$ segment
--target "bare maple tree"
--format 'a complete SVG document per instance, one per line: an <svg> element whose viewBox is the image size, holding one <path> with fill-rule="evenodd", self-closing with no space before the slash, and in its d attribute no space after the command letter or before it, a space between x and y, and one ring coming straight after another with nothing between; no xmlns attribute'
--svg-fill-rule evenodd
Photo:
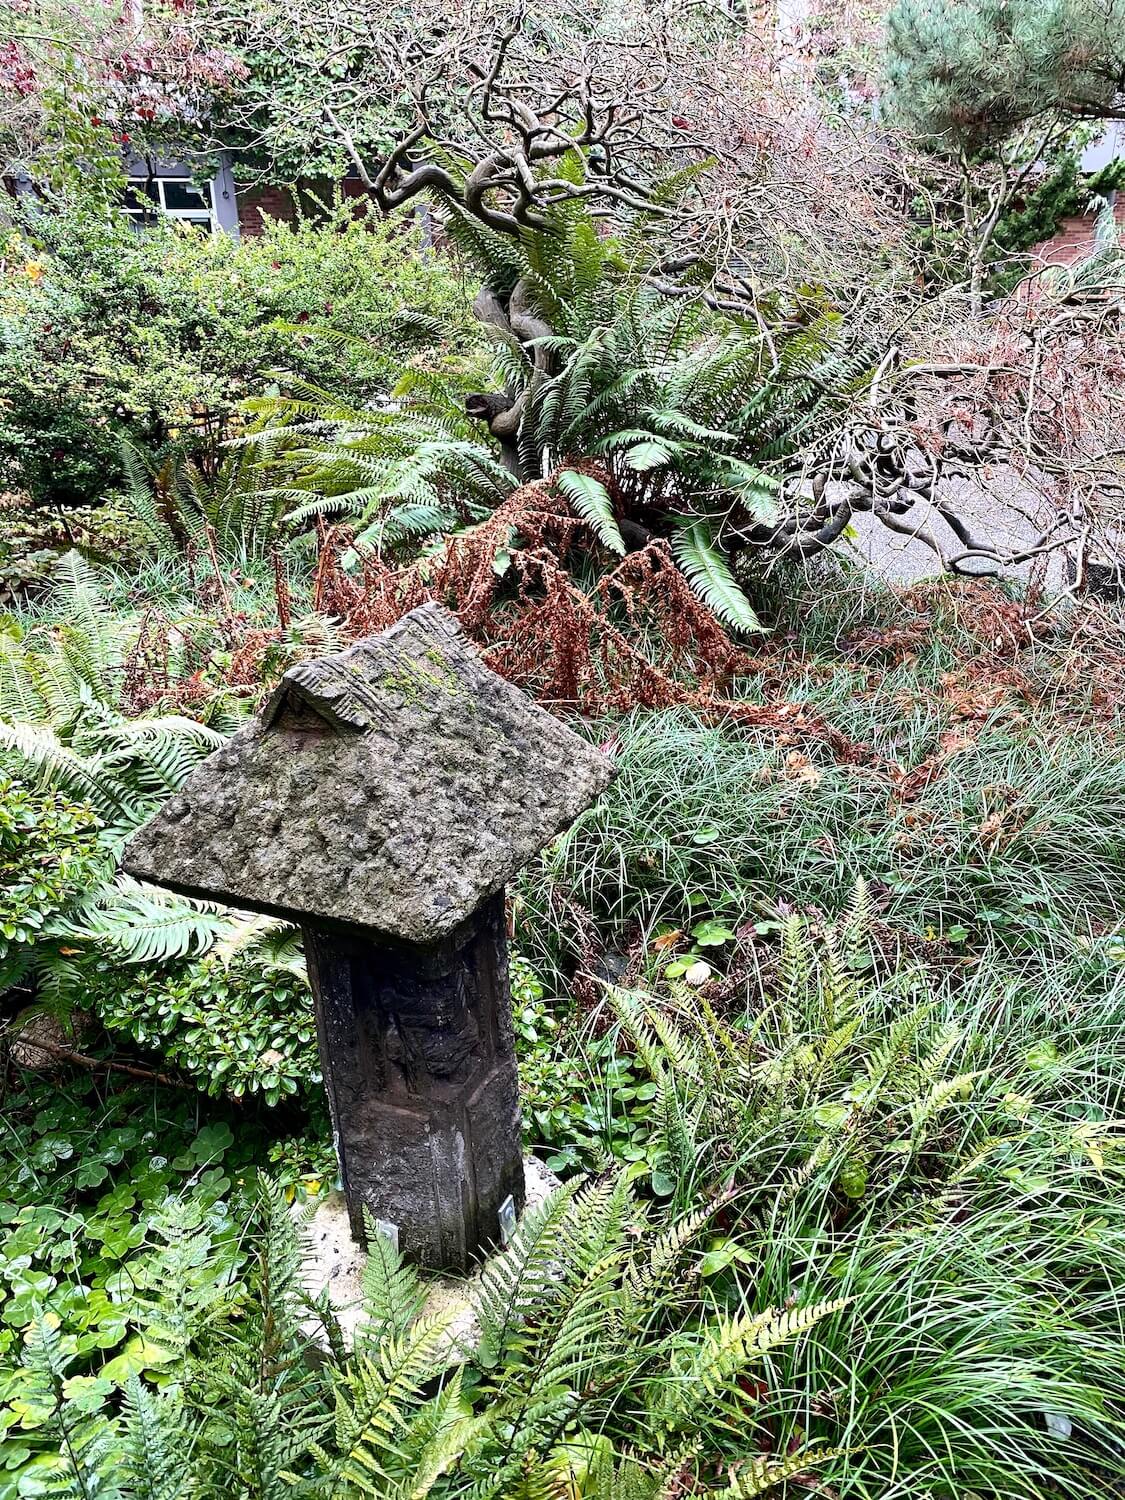
<svg viewBox="0 0 1125 1500"><path fill-rule="evenodd" d="M478 0L378 8L363 0L328 6L303 0L279 9L260 0L213 1L197 22L247 56L301 57L301 78L282 83L272 65L236 97L238 108L222 116L224 127L242 126L248 149L307 170L314 157L351 171L386 213L427 195L510 237L549 227L552 209L577 200L611 223L640 222L652 239L650 275L730 311L753 313L761 301L763 275L845 273L858 285L858 265L902 235L887 154L878 159L873 133L827 117L800 80L779 78L769 38L744 21L687 0L648 6L632 0L601 10L565 0L530 7Z"/></svg>

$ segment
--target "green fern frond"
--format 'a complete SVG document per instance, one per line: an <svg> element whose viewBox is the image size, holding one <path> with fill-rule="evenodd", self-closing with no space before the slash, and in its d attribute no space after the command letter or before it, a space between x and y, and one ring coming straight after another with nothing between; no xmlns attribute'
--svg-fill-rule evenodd
<svg viewBox="0 0 1125 1500"><path fill-rule="evenodd" d="M716 1211L715 1205L707 1205L680 1218L655 1238L643 1259L633 1258L625 1274L624 1281L628 1293L630 1313L647 1306L667 1292L688 1248L697 1238Z"/></svg>
<svg viewBox="0 0 1125 1500"><path fill-rule="evenodd" d="M804 1012L814 970L815 958L805 922L795 914L786 919L782 932L779 971L779 987L782 1004L781 1017L786 1030L794 1030Z"/></svg>
<svg viewBox="0 0 1125 1500"><path fill-rule="evenodd" d="M946 1023L938 1028L936 1035L931 1039L918 1065L918 1070L922 1079L928 1081L936 1081L954 1052L965 1040L965 1034L962 1028L952 1023Z"/></svg>
<svg viewBox="0 0 1125 1500"><path fill-rule="evenodd" d="M913 1138L917 1142L925 1132L936 1115L956 1100L968 1097L977 1079L981 1076L979 1072L968 1072L934 1083L925 1096L911 1102L909 1108Z"/></svg>
<svg viewBox="0 0 1125 1500"><path fill-rule="evenodd" d="M864 1109L873 1109L892 1076L903 1064L918 1032L932 1010L931 1005L921 1005L894 1020L885 1041L878 1046L869 1054L861 1091L857 1087L856 1096Z"/></svg>
<svg viewBox="0 0 1125 1500"><path fill-rule="evenodd" d="M690 1175L696 1161L699 1118L704 1106L704 1098L697 1096L694 1109L687 1105L674 1072L663 1070L654 1079L656 1091L654 1110L657 1137L666 1155L666 1166L675 1182L685 1181Z"/></svg>
<svg viewBox="0 0 1125 1500"><path fill-rule="evenodd" d="M186 1413L182 1393L175 1385L163 1392L150 1392L136 1375L126 1382L122 1414L125 1442L123 1468L130 1495L136 1500L182 1500L190 1491L188 1484L195 1425Z"/></svg>
<svg viewBox="0 0 1125 1500"><path fill-rule="evenodd" d="M607 986L606 992L614 1011L649 1077L655 1081L664 1077L667 1070L667 1062L652 1024L653 1007L646 1004L644 997L635 992L615 986Z"/></svg>
<svg viewBox="0 0 1125 1500"><path fill-rule="evenodd" d="M461 1371L457 1371L428 1409L424 1408L407 1433L403 1445L405 1473L393 1493L414 1500L422 1500L436 1490L444 1495L445 1487L439 1483L448 1474L455 1471L485 1445L492 1433L492 1425L488 1415L472 1413L468 1403L459 1393ZM383 1500L388 1492L382 1488L375 1491L363 1490ZM451 1408L442 1411L430 1422L429 1408Z"/></svg>
<svg viewBox="0 0 1125 1500"><path fill-rule="evenodd" d="M337 1385L336 1442L344 1454L336 1470L340 1479L364 1490L373 1481L393 1483L402 1434L413 1412L421 1402L424 1385L451 1362L450 1328L457 1311L452 1307L440 1314L416 1320L402 1336L388 1335L379 1344L374 1356L357 1353Z"/></svg>
<svg viewBox="0 0 1125 1500"><path fill-rule="evenodd" d="M53 730L39 725L0 722L0 759L15 766L24 774L34 779L41 779L49 785L89 804L109 824L122 822L134 827L142 815L130 793L113 774L104 770L96 757L83 757L64 745Z"/></svg>
<svg viewBox="0 0 1125 1500"><path fill-rule="evenodd" d="M670 464L677 454L682 455L688 452L682 444L673 445L666 440L647 440L633 444L624 450L624 461L628 467L639 473L647 473ZM616 433L607 442L607 446L616 447Z"/></svg>
<svg viewBox="0 0 1125 1500"><path fill-rule="evenodd" d="M851 1297L826 1300L808 1306L750 1315L732 1325L731 1336L743 1344L747 1352L753 1354L765 1354L803 1334L823 1320L850 1305Z"/></svg>
<svg viewBox="0 0 1125 1500"><path fill-rule="evenodd" d="M73 939L93 942L129 963L165 962L205 952L228 927L228 917L219 909L134 882L121 875L113 885L101 888L94 901L57 925L59 933Z"/></svg>
<svg viewBox="0 0 1125 1500"><path fill-rule="evenodd" d="M452 204L445 219L445 229L452 241L471 263L486 284L499 291L511 290L524 267L517 248L509 237L488 229L480 220Z"/></svg>
<svg viewBox="0 0 1125 1500"><path fill-rule="evenodd" d="M503 1359L511 1340L531 1316L541 1315L545 1306L560 1295L560 1266L564 1255L567 1224L574 1199L582 1187L582 1179L573 1179L554 1191L542 1204L526 1210L504 1253L487 1262L471 1302L483 1331L477 1357L488 1367Z"/></svg>
<svg viewBox="0 0 1125 1500"><path fill-rule="evenodd" d="M405 1262L390 1239L379 1231L369 1213L365 1213L367 1228L367 1252L362 1279L364 1318L356 1346L376 1350L386 1338L403 1338L424 1304L425 1294L415 1269Z"/></svg>
<svg viewBox="0 0 1125 1500"><path fill-rule="evenodd" d="M132 443L122 439L119 445L121 461L126 483L122 498L126 507L150 543L161 555L173 555L178 549L177 539L167 519L156 502L151 475L140 452Z"/></svg>
<svg viewBox="0 0 1125 1500"><path fill-rule="evenodd" d="M787 1481L800 1475L810 1474L823 1465L840 1456L840 1450L824 1447L806 1449L782 1458L761 1457L739 1467L726 1486L710 1492L711 1500L754 1500Z"/></svg>
<svg viewBox="0 0 1125 1500"><path fill-rule="evenodd" d="M707 1399L716 1399L729 1392L741 1373L767 1353L797 1338L823 1320L849 1304L849 1298L821 1302L805 1308L749 1314L737 1319L720 1319L717 1324L704 1330L697 1347L664 1394L664 1409L672 1426L690 1421L693 1412Z"/></svg>
<svg viewBox="0 0 1125 1500"><path fill-rule="evenodd" d="M689 438L708 443L734 442L736 434L708 427L694 420L683 411L671 409L650 409L642 412L645 423L664 438L672 437Z"/></svg>
<svg viewBox="0 0 1125 1500"><path fill-rule="evenodd" d="M745 633L761 633L764 629L732 574L728 564L718 551L705 523L698 521L681 525L673 535L671 543L673 554L694 592L723 624Z"/></svg>
<svg viewBox="0 0 1125 1500"><path fill-rule="evenodd" d="M858 969L868 956L864 949L869 939L873 910L868 883L860 875L855 882L841 926L844 943L844 949L847 960L853 970Z"/></svg>
<svg viewBox="0 0 1125 1500"><path fill-rule="evenodd" d="M555 485L578 515L589 524L604 546L619 555L625 555L625 545L614 512L613 502L604 484L589 474L568 470L555 476Z"/></svg>

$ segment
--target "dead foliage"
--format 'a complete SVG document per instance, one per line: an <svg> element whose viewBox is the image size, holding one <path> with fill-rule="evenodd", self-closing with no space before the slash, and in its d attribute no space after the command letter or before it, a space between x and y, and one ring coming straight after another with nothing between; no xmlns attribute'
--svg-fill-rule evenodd
<svg viewBox="0 0 1125 1500"><path fill-rule="evenodd" d="M212 694L212 689L204 682L201 670L183 670L182 664L173 665L173 635L178 646L188 645L187 656L191 656L190 644L159 610L149 610L143 615L137 638L123 660L120 707L130 717L154 711L182 713L189 717L196 715ZM202 652L198 652L200 667L204 658Z"/></svg>
<svg viewBox="0 0 1125 1500"><path fill-rule="evenodd" d="M1060 731L1096 724L1114 730L1125 705L1125 627L1092 598L1074 600L1066 613L1049 608L1036 590L1017 600L992 580L929 581L894 592L898 618L885 626L863 626L845 635L835 644L830 658L814 656L803 645L800 627L766 645L756 658L756 669L773 691L798 672L816 681L845 666L866 674L868 687L858 689L857 696L885 694L885 674L895 667L912 666L938 635L954 660L933 686L932 693L971 738L972 726L1004 717L1015 727L1027 711L1044 708L1055 714ZM916 705L916 696L928 690L920 673L911 698L900 703L904 715ZM952 747L941 744L939 758L948 759Z"/></svg>
<svg viewBox="0 0 1125 1500"><path fill-rule="evenodd" d="M450 538L438 551L406 563L369 551L343 565L353 539L345 530L322 527L311 601L317 614L335 620L334 633L351 640L382 631L418 605L435 600L452 609L491 667L556 711L598 717L641 709L687 708L710 720L771 734L787 756L777 774L797 785L814 784L822 774L805 752L817 744L839 762L866 766L886 784L889 810L918 800L976 740L983 726L1002 722L1015 729L1035 710L1048 709L1060 731L1097 724L1115 735L1125 696L1125 631L1093 601L1078 601L1066 616L1047 610L1034 594L1015 600L993 581L940 581L899 590L887 624L861 624L818 653L805 644L804 616L751 647L738 645L692 592L662 539L614 559L546 479L520 488L481 525ZM123 705L128 713L163 710L197 714L216 689L256 698L303 652L317 648L313 637L301 645L283 566L274 558L277 623L268 625L231 609L229 591L214 584L216 615L197 635L150 610L124 666ZM828 681L844 666L855 675L852 701L886 700L888 671L920 660L937 634L951 657L949 669L932 675L920 670L896 695L903 717L936 702L949 725L925 760L908 767L841 732L827 710L792 695L793 680ZM739 697L739 678L754 673L757 703ZM820 607L811 595L805 613Z"/></svg>
<svg viewBox="0 0 1125 1500"><path fill-rule="evenodd" d="M987 721L1002 713L1015 723L1024 710L1049 708L1060 730L1096 725L1113 730L1125 704L1125 630L1094 599L1082 599L1066 614L1046 610L1039 599L1012 600L993 585L981 583L959 590L951 596L953 641L961 643L956 667L941 678L941 693L956 719L966 723Z"/></svg>
<svg viewBox="0 0 1125 1500"><path fill-rule="evenodd" d="M756 659L734 643L716 618L693 594L663 540L654 540L581 585L583 567L599 550L588 522L576 517L548 479L528 484L512 494L486 522L449 540L438 553L399 566L371 552L361 556L361 568L345 571L341 560L352 539L341 530L324 534L315 578L314 609L338 617L353 638L384 630L421 603L437 600L453 610L492 668L556 710L592 715L685 706L742 726L775 730L784 744L803 739L823 740L840 759L865 760L869 754L799 700L752 704L730 696L733 680L755 668Z"/></svg>

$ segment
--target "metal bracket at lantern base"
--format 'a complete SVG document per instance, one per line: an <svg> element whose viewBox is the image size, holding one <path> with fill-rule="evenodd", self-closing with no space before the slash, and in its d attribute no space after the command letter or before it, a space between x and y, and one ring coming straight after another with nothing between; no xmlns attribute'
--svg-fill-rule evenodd
<svg viewBox="0 0 1125 1500"><path fill-rule="evenodd" d="M399 1226L391 1221L379 1218L375 1223L375 1229L378 1234L388 1240L397 1253L399 1249Z"/></svg>
<svg viewBox="0 0 1125 1500"><path fill-rule="evenodd" d="M515 1232L517 1221L517 1213L514 1199L510 1194L500 1206L498 1217L499 1223L500 1241L505 1246L509 1244Z"/></svg>

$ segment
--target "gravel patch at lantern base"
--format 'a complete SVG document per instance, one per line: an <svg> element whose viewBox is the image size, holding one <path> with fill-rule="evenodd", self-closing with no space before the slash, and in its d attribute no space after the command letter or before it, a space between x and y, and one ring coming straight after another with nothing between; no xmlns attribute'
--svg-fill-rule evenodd
<svg viewBox="0 0 1125 1500"><path fill-rule="evenodd" d="M337 1318L347 1346L351 1347L363 1319L362 1277L367 1252L351 1237L346 1200L342 1192L332 1191L321 1200L301 1230L305 1251L303 1287L313 1299L327 1291L329 1305ZM460 1309L449 1328L450 1343L470 1346L478 1331L471 1305L472 1292L482 1272L480 1267L467 1278L427 1276L428 1294L421 1316L429 1316L455 1308ZM535 1157L524 1157L526 1196L525 1210L538 1206L560 1185L559 1178ZM317 1319L311 1317L304 1325L312 1341L323 1344L323 1331ZM294 1211L299 1220L303 1215L300 1205Z"/></svg>

